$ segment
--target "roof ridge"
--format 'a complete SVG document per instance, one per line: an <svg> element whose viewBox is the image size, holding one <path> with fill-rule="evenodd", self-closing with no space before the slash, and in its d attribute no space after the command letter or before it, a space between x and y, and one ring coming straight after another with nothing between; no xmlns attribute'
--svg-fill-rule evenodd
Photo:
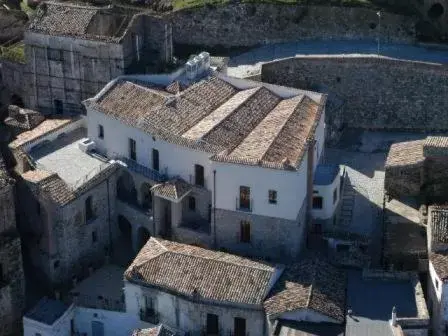
<svg viewBox="0 0 448 336"><path fill-rule="evenodd" d="M260 160L264 160L264 159L270 148L271 148L282 132L285 129L286 125L291 118L294 113L298 110L299 106L303 101L306 95L302 94L300 100L292 111L282 124L279 130L267 148L261 157ZM280 104L285 101L287 100L285 99L279 102L274 109ZM289 98L289 99L293 99L297 97L297 96ZM269 114L273 112L271 111L265 118L270 115Z"/></svg>
<svg viewBox="0 0 448 336"><path fill-rule="evenodd" d="M255 269L262 271L270 272L270 271L260 266L251 265L245 264L241 264L227 260L214 258L200 255L194 255L190 253L187 253L178 251L168 250L168 252L172 252L172 253L190 257L208 260L222 263L229 264L240 267L244 267L248 268ZM230 255L230 254L223 252L211 250L207 250L219 255ZM232 257L234 257L244 259L244 258L237 256L232 255ZM277 267L275 266L269 266L272 267L274 271ZM249 259L250 261L254 263L258 263L257 261L253 261Z"/></svg>
<svg viewBox="0 0 448 336"><path fill-rule="evenodd" d="M196 127L199 123L211 115L217 110L227 103L233 98L240 93L249 91L253 90L253 92L245 98L233 108L231 112L229 113L217 123L212 126L209 130L202 134L202 136L198 139L195 141L201 140L205 137L211 132L215 129L226 120L246 103L252 97L262 88L262 86L240 90L235 93L231 98L224 101L224 102L214 109L198 122L188 129L187 131L183 132L182 137L192 129Z"/></svg>

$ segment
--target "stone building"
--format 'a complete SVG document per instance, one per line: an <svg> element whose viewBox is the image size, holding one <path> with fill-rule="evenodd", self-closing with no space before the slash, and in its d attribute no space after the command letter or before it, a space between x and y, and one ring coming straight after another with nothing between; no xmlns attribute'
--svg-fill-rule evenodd
<svg viewBox="0 0 448 336"><path fill-rule="evenodd" d="M22 98L26 107L37 110L45 114L83 114L82 101L95 95L106 83L120 75L136 72L144 73L148 69L152 69L159 64L170 62L172 56L171 27L161 19L132 9L115 6L101 7L93 7L63 3L48 2L40 5L25 31L24 38L26 63L24 67Z"/></svg>
<svg viewBox="0 0 448 336"><path fill-rule="evenodd" d="M385 190L388 196L396 198L403 196L420 196L424 202L428 204L441 201L445 202L448 196L447 192L448 182L447 176L448 166L448 137L434 136L430 136L425 139L394 144L391 147L385 165Z"/></svg>
<svg viewBox="0 0 448 336"><path fill-rule="evenodd" d="M136 252L149 236L161 236L185 243L224 249L241 255L275 258L297 258L305 246L306 231L314 228L310 224L312 200L313 175L323 155L325 131L325 95L316 93L233 78L208 70L191 80L182 68L172 74L132 77L122 77L109 83L97 96L85 102L87 111L88 137L95 145L98 152L110 159L121 161L128 168L120 176L117 187L117 210L120 229L132 239ZM332 202L333 188L329 197L325 202ZM336 210L330 206L329 212Z"/></svg>
<svg viewBox="0 0 448 336"><path fill-rule="evenodd" d="M85 152L79 142L86 135L82 119L67 119L47 119L31 130L21 133L9 146L16 162L15 170L20 177L18 182L19 228L25 244L28 258L35 276L49 286L67 282L72 277L84 271L91 265L101 263L110 252L115 233L115 174L119 168L118 164L108 162L100 157Z"/></svg>
<svg viewBox="0 0 448 336"><path fill-rule="evenodd" d="M0 155L0 335L16 335L20 332L21 318L25 304L25 283L22 262L21 242L16 227L16 221L14 191L14 182L6 172L6 168Z"/></svg>
<svg viewBox="0 0 448 336"><path fill-rule="evenodd" d="M126 312L152 324L161 323L192 335L233 335L238 336L255 335L264 336L271 335L279 321L286 320L297 322L296 332L300 333L301 323L310 323L319 326L338 328L344 323L346 280L344 272L321 260L308 258L296 264L284 267L220 252L154 238L150 238L125 273L125 288Z"/></svg>

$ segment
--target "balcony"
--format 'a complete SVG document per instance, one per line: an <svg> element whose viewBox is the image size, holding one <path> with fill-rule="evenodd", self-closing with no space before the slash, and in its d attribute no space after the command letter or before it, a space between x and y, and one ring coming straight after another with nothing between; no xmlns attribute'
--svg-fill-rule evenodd
<svg viewBox="0 0 448 336"><path fill-rule="evenodd" d="M145 311L141 310L140 313L140 320L146 322L156 325L159 324L159 316L157 312L153 309L146 309Z"/></svg>
<svg viewBox="0 0 448 336"><path fill-rule="evenodd" d="M140 164L135 161L128 158L122 157L114 157L115 160L118 160L123 162L127 167L129 169L134 172L144 176L149 179L158 182L163 182L167 180L168 180L168 176L157 171Z"/></svg>
<svg viewBox="0 0 448 336"><path fill-rule="evenodd" d="M253 210L253 199L244 199L236 197L236 210L239 211L248 212L252 212Z"/></svg>

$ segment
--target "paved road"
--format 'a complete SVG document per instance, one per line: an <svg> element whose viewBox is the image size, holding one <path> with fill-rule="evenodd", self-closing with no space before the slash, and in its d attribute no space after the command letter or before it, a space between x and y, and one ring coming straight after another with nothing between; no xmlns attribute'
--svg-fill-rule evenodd
<svg viewBox="0 0 448 336"><path fill-rule="evenodd" d="M241 77L249 75L258 72L260 67L261 63L272 61L277 59L302 55L337 55L344 54L377 55L377 43L373 42L363 41L305 41L293 43L277 44L268 45L253 49L237 56L231 57L228 71L230 75ZM384 44L380 46L380 55L402 59L427 62L448 64L448 48L437 48L421 47L416 45L398 44Z"/></svg>

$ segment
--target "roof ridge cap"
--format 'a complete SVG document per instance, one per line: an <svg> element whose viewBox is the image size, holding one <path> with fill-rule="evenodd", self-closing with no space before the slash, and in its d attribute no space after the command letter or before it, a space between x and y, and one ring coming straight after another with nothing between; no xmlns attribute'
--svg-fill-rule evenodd
<svg viewBox="0 0 448 336"><path fill-rule="evenodd" d="M286 117L278 132L272 140L271 142L263 154L260 159L261 160L263 161L267 153L274 143L278 138L282 131L285 129L286 125L293 115L297 111L299 106L303 101L306 95L302 94L301 95L300 100L292 111L287 118ZM282 99L274 108L274 109L281 103L287 99ZM294 98L295 97L292 97L288 99ZM272 111L266 116L267 117Z"/></svg>
<svg viewBox="0 0 448 336"><path fill-rule="evenodd" d="M227 260L219 259L206 256L198 255L194 255L191 253L186 253L182 251L175 251L168 249L168 252L181 255L188 256L195 258L210 260L223 263L230 264L241 267L245 267L254 269L258 269L264 271L269 271L260 266L252 265L244 265L234 262ZM212 250L207 250L219 256L224 255L230 255L237 258L244 259L243 257L233 255L225 252ZM269 267L273 268L274 272L277 267L275 265L271 266L271 264ZM254 263L258 263L260 262L249 260ZM193 247L196 249L201 249L203 248L197 247Z"/></svg>
<svg viewBox="0 0 448 336"><path fill-rule="evenodd" d="M239 109L243 107L251 97L253 97L256 93L260 91L263 86L257 86L259 87L250 88L237 91L230 99L236 97L234 96L242 92L245 92L253 90L245 99L235 106L235 108L221 120L217 123L215 124L197 140L195 141L202 140L204 138L225 121ZM206 117L202 118L199 122L203 120L209 116L214 112L225 104L229 101L229 99L227 100L226 100L221 104L210 112ZM195 125L182 134L183 135L184 134L197 125L199 124L197 122Z"/></svg>

